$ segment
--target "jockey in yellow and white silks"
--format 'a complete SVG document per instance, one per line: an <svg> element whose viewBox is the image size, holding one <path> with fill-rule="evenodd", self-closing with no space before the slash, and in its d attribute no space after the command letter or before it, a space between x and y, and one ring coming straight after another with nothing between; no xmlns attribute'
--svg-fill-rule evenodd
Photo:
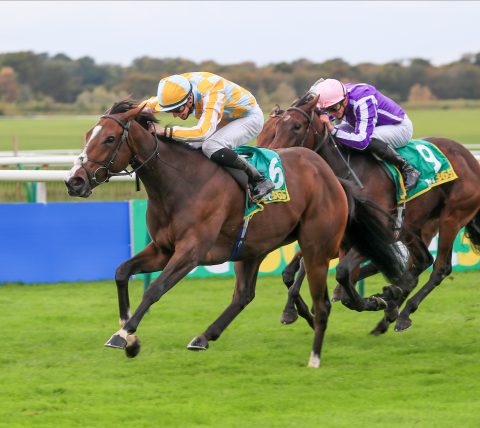
<svg viewBox="0 0 480 428"><path fill-rule="evenodd" d="M244 88L217 75L206 72L192 72L170 76L160 80L156 97L145 100L147 112L169 112L185 121L192 113L198 120L197 126L189 127L176 126L163 128L155 124L155 132L169 139L186 142L196 148L201 148L204 154L212 160L223 166L244 170L249 178L250 191L253 201L257 202L270 193L274 187L273 183L260 174L253 166L235 153L232 149L245 144L257 136L262 130L264 119L263 113L252 94Z"/></svg>

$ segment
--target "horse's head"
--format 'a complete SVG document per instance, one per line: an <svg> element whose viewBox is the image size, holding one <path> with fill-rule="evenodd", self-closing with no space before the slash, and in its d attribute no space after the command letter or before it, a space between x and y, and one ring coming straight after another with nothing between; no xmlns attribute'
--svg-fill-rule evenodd
<svg viewBox="0 0 480 428"><path fill-rule="evenodd" d="M143 107L132 103L122 102L114 105L107 113L101 117L94 127L87 132L83 151L75 161L69 175L65 181L70 196L87 197L92 193L92 189L101 184L109 181L111 176L131 174L125 169L133 161L135 154L131 141L130 134L141 130L140 126L132 126L142 112ZM145 113L141 117L145 120Z"/></svg>
<svg viewBox="0 0 480 428"><path fill-rule="evenodd" d="M313 149L315 148L315 136L319 134L325 134L324 126L320 123L315 109L318 101L318 97L308 93L306 95L292 104L286 111L279 114L271 115L267 121L262 132L259 144L257 138L257 145L264 147L275 148L284 148L297 146L301 146Z"/></svg>

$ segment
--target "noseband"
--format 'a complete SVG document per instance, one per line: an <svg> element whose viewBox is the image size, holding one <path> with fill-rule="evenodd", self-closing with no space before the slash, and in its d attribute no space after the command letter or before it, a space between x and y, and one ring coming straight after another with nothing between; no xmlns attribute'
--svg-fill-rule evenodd
<svg viewBox="0 0 480 428"><path fill-rule="evenodd" d="M109 181L111 177L118 176L123 176L127 175L131 176L146 164L154 157L159 155L158 150L158 140L155 132L153 135L155 142L155 148L151 155L142 163L135 168L129 171L127 167L122 170L125 172L118 172L118 173L110 171L110 170L116 159L124 142L126 143L133 155L129 162L132 167L132 169L137 162L136 156L132 148L128 142L129 131L131 122L130 120L126 123L124 123L116 117L112 115L102 115L100 119L110 119L114 121L123 128L123 132L118 143L113 152L109 160L101 162L90 158L88 160L95 164L100 165L100 167L96 169L92 176L88 171L82 163L82 165L88 176L91 181L98 185ZM106 178L103 180L97 180L97 174L104 169L106 173ZM138 176L137 178L137 189L138 187Z"/></svg>

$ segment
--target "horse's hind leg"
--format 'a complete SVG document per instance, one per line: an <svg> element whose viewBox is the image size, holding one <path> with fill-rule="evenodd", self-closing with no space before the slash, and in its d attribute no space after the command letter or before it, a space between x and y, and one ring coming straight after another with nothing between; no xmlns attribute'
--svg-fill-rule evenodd
<svg viewBox="0 0 480 428"><path fill-rule="evenodd" d="M314 258L305 261L308 280L313 303L314 321L314 339L312 349L307 367L318 368L320 365L320 358L325 332L327 327L328 319L331 307L328 297L327 281L328 265L328 258L319 262L319 258Z"/></svg>
<svg viewBox="0 0 480 428"><path fill-rule="evenodd" d="M313 328L313 318L308 306L300 295L300 289L305 277L305 267L304 267L303 258L300 262L299 270L294 283L289 288L287 302L282 314L281 321L284 324L290 324L296 321L299 315L306 320L309 325Z"/></svg>
<svg viewBox="0 0 480 428"><path fill-rule="evenodd" d="M453 243L460 229L461 221L452 217L440 222L440 228L438 244L438 250L436 259L433 265L433 270L427 283L408 301L398 317L395 327L395 331L402 331L410 327L412 322L409 316L416 311L418 307L428 294L446 278L452 272L452 265L451 261L452 255Z"/></svg>
<svg viewBox="0 0 480 428"><path fill-rule="evenodd" d="M191 350L206 350L208 347L208 342L217 340L223 332L233 320L253 299L255 295L255 289L259 267L264 257L246 260L235 263L235 272L236 276L235 289L231 303L225 310L201 335L194 338L186 347Z"/></svg>

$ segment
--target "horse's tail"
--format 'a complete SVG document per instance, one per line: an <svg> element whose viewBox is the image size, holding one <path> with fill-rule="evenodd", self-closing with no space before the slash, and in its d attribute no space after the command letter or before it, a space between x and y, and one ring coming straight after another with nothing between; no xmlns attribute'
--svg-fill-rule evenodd
<svg viewBox="0 0 480 428"><path fill-rule="evenodd" d="M480 254L480 210L475 216L465 227L465 235L471 242L473 251L478 254Z"/></svg>
<svg viewBox="0 0 480 428"><path fill-rule="evenodd" d="M395 240L393 234L392 226L393 222L392 216L379 207L378 205L368 200L347 180L339 179L346 193L349 207L349 217L346 236L346 243L354 247L364 256L371 260L375 265L390 281L394 282L400 278L404 272L405 268L405 254L402 254L401 248L393 244Z"/></svg>

